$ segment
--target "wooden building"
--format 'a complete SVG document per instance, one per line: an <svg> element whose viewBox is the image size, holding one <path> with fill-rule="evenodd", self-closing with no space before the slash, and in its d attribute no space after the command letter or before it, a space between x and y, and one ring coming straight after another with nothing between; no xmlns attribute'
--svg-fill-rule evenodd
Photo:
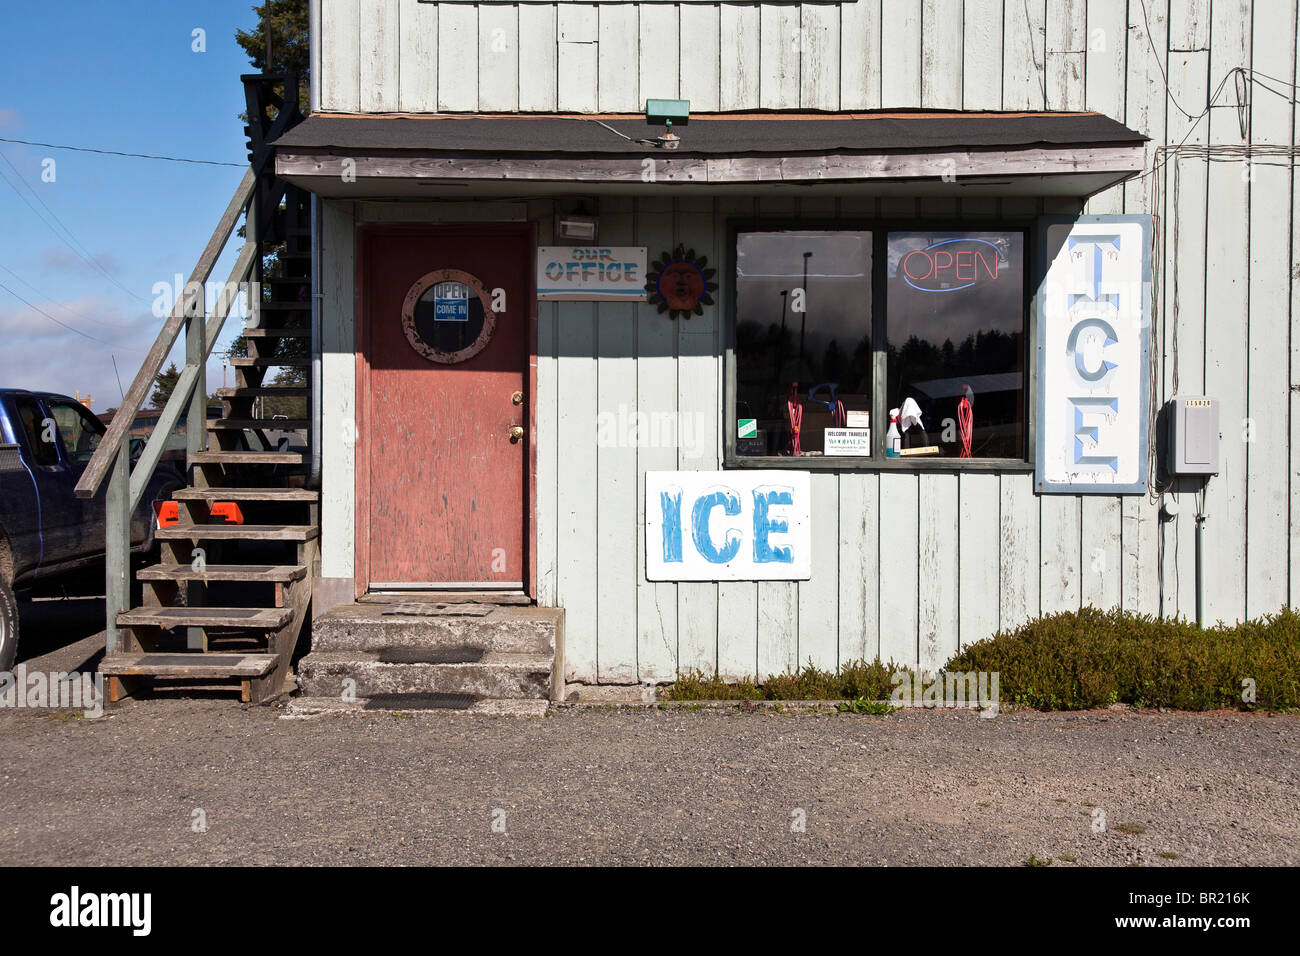
<svg viewBox="0 0 1300 956"><path fill-rule="evenodd" d="M311 194L313 418L320 548L312 595L316 614L384 592L486 590L563 612L564 680L589 683L668 681L689 668L736 677L873 657L937 669L962 646L1037 615L1086 606L1234 621L1298 603L1297 320L1295 181L1297 12L1296 0L857 0L853 2L424 2L420 0L313 0L312 115L272 141L275 177ZM890 454L889 414L921 413ZM1181 470L1170 462L1173 433L1201 448Z"/></svg>

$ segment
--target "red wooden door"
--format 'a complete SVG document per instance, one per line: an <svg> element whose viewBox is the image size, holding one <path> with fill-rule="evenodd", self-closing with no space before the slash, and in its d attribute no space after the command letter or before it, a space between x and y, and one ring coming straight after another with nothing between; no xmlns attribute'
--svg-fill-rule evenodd
<svg viewBox="0 0 1300 956"><path fill-rule="evenodd" d="M357 465L369 469L359 484L358 511L366 509L368 529L359 528L358 547L369 549L365 581L374 590L427 586L525 588L527 580L529 378L532 238L523 227L507 226L383 230L365 234L360 282L365 313L362 344L368 375Z"/></svg>

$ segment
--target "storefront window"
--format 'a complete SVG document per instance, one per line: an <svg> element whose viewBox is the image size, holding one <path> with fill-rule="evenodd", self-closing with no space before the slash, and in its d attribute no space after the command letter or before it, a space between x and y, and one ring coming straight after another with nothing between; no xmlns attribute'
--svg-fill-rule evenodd
<svg viewBox="0 0 1300 956"><path fill-rule="evenodd" d="M788 232L745 232L738 235L735 345L736 367L736 453L743 456L808 456L850 453L870 456L869 419L872 397L871 295L872 235L868 232Z"/></svg>
<svg viewBox="0 0 1300 956"><path fill-rule="evenodd" d="M901 410L900 446L914 453L956 457L1020 458L1024 448L1024 238L1021 232L912 232L889 232L886 322L888 346L888 404Z"/></svg>
<svg viewBox="0 0 1300 956"><path fill-rule="evenodd" d="M748 230L737 233L733 355L734 419L727 424L736 459L834 458L839 467L932 460L993 459L1024 461L1026 444L1026 237L1023 230Z"/></svg>

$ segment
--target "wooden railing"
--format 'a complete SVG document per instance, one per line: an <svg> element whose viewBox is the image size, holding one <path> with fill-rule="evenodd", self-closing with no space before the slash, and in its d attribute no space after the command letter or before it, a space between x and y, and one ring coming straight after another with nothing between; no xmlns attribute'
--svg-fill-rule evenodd
<svg viewBox="0 0 1300 956"><path fill-rule="evenodd" d="M255 173L250 167L242 179L181 293L74 490L78 498L93 498L108 477L105 505L107 654L117 650L117 614L130 608L130 522L184 409L188 408L187 452L191 454L206 448L206 364L240 288L257 260L256 229L248 228L249 237L239 252L227 284L217 299L210 319L206 309L206 284L242 213L248 208L248 222L256 222ZM186 333L186 364L141 454L132 466L128 432L183 327ZM250 292L248 305L254 312L259 309L259 294Z"/></svg>

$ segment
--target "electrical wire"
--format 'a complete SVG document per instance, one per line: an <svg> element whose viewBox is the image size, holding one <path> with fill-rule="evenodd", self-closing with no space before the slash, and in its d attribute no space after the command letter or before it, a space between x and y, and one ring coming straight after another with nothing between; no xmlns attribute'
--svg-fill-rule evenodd
<svg viewBox="0 0 1300 956"><path fill-rule="evenodd" d="M25 279L20 275L2 264L0 264L0 269L37 295L67 314L76 318L105 328L116 329L128 329L129 325L108 323L72 309L57 301L51 296Z"/></svg>
<svg viewBox="0 0 1300 956"><path fill-rule="evenodd" d="M96 148L61 145L10 138L0 137L0 142L4 142L53 149L65 150L131 158L139 158L180 163L240 168L245 168L247 164L213 161L109 150Z"/></svg>
<svg viewBox="0 0 1300 956"><path fill-rule="evenodd" d="M111 343L91 335L64 322L53 316L31 303L4 284L0 282L0 288L7 292L32 309L64 328L97 343L108 345Z"/></svg>
<svg viewBox="0 0 1300 956"><path fill-rule="evenodd" d="M67 239L34 207L9 179L7 174L0 172L0 176L39 219L53 232L55 236L84 261L124 292L143 301L147 301L125 286L114 277L84 249L71 231L32 189L6 155L0 152L0 157L14 172L22 184L67 234Z"/></svg>

